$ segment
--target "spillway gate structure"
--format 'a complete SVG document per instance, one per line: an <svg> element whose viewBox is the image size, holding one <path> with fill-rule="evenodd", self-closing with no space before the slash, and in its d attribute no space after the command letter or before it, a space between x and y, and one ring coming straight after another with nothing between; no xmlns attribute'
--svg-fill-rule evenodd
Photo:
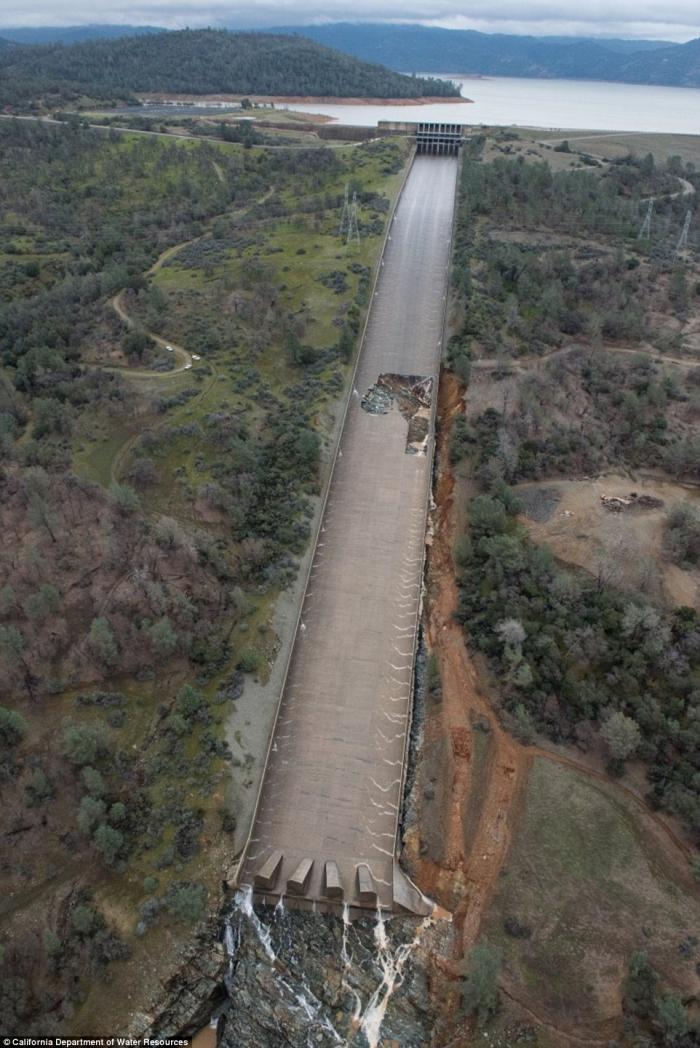
<svg viewBox="0 0 700 1048"><path fill-rule="evenodd" d="M457 156L466 136L467 126L458 123L440 122L379 121L377 127L379 135L405 135L414 139L417 155L450 156Z"/></svg>

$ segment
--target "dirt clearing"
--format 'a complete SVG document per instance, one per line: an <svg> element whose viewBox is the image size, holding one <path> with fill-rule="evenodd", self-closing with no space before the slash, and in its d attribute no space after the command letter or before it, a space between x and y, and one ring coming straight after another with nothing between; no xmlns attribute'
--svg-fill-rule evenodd
<svg viewBox="0 0 700 1048"><path fill-rule="evenodd" d="M650 476L627 476L611 472L595 479L530 482L518 485L516 491L523 504L522 520L536 543L548 546L558 558L617 584L641 590L670 604L700 607L700 571L682 569L671 563L664 554L664 520L672 507L685 502L698 503L698 492L695 488ZM628 499L632 492L637 494L636 504L613 513L606 505L605 499ZM648 497L662 504L656 507L644 505Z"/></svg>

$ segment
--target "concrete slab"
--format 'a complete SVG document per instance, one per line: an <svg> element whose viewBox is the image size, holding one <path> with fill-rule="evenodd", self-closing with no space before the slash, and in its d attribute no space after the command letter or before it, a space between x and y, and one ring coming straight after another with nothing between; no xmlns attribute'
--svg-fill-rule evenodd
<svg viewBox="0 0 700 1048"><path fill-rule="evenodd" d="M254 884L256 888L266 891L274 889L279 875L283 860L283 855L281 851L277 850L272 852L260 869L256 873L254 879Z"/></svg>
<svg viewBox="0 0 700 1048"><path fill-rule="evenodd" d="M314 864L313 859L306 857L301 860L292 874L287 880L287 889L291 894L298 895L305 895L308 889Z"/></svg>
<svg viewBox="0 0 700 1048"><path fill-rule="evenodd" d="M329 860L325 863L324 878L325 889L324 893L328 899L342 900L344 895L344 890L337 863Z"/></svg>
<svg viewBox="0 0 700 1048"><path fill-rule="evenodd" d="M356 868L363 863L370 871L381 907L393 905L393 868L411 698L413 655L421 593L426 511L430 487L430 455L407 453L408 421L395 402L386 413L373 414L361 408L361 397L383 374L438 377L457 163L456 159L418 157L409 175L390 235L355 382L358 395L351 398L302 611L302 625L296 637L269 764L248 851L239 878L247 884L275 850L284 852L280 885L293 876L302 859L314 859L305 896L313 900L324 899L326 862L335 862L350 905L364 905L358 898Z"/></svg>

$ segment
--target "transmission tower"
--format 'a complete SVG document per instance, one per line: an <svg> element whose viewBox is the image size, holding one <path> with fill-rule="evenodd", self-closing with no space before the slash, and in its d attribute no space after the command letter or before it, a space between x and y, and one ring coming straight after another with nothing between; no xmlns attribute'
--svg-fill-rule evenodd
<svg viewBox="0 0 700 1048"><path fill-rule="evenodd" d="M360 238L358 220L358 216L357 197L356 192L353 192L352 201L350 208L348 224L347 239L346 243L349 245L354 242L359 246L360 242Z"/></svg>
<svg viewBox="0 0 700 1048"><path fill-rule="evenodd" d="M682 231L680 235L676 249L676 255L680 255L687 247L688 243L688 238L691 220L691 210L689 209L686 214Z"/></svg>
<svg viewBox="0 0 700 1048"><path fill-rule="evenodd" d="M648 204L647 211L638 235L638 239L649 239L651 234L651 224L654 205L654 198L650 198Z"/></svg>
<svg viewBox="0 0 700 1048"><path fill-rule="evenodd" d="M349 184L345 183L344 200L338 235L341 237L348 232L350 219L349 188Z"/></svg>

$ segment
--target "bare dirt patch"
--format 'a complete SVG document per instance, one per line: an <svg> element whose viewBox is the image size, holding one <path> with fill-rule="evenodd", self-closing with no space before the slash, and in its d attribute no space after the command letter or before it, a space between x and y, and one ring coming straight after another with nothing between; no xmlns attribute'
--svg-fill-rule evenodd
<svg viewBox="0 0 700 1048"><path fill-rule="evenodd" d="M664 554L664 521L669 508L687 501L697 502L698 492L696 488L649 476L628 476L612 473L593 479L569 480L524 483L515 488L525 503L521 518L535 541L550 548L559 559L581 567L595 575L603 574L609 581L648 592L673 605L700 606L700 571L684 570L671 563ZM627 498L634 491L643 501L648 497L660 500L661 506L638 505L619 512L611 512L603 499Z"/></svg>

